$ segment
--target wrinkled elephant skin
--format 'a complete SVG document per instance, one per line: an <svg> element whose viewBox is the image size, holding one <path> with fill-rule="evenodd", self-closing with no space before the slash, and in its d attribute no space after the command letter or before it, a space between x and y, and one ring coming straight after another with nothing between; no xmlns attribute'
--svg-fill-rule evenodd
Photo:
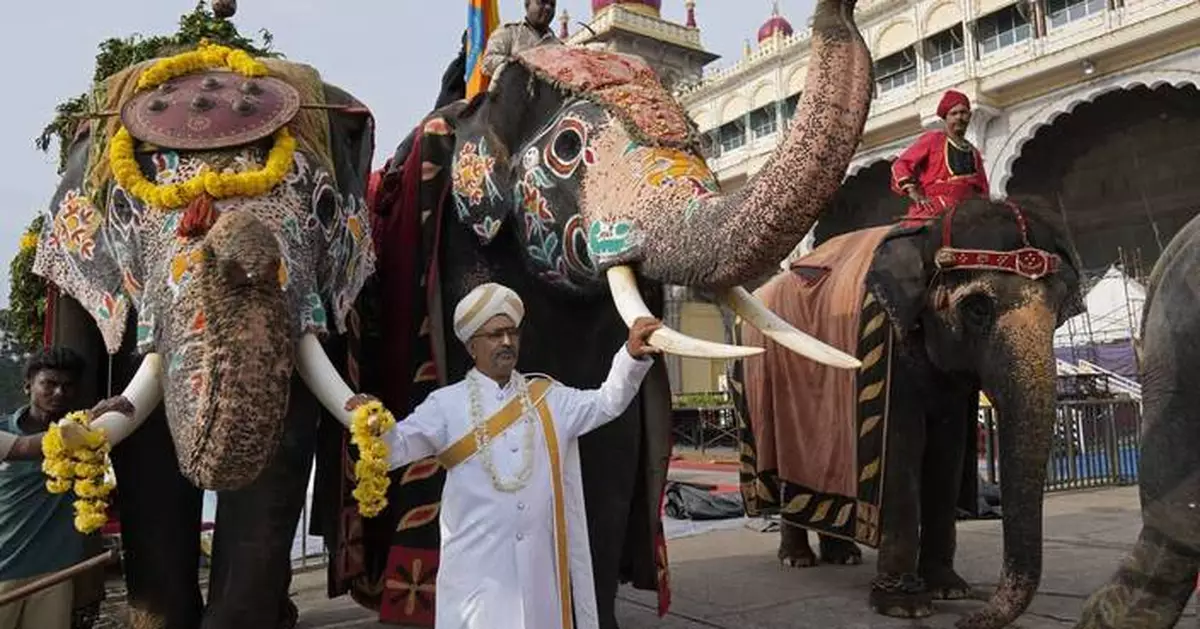
<svg viewBox="0 0 1200 629"><path fill-rule="evenodd" d="M297 377L296 345L304 335L335 336L346 332L345 319L374 264L364 196L374 139L369 112L342 90L324 83L313 69L286 61L264 60L270 72L291 82L306 99L323 100L322 107L303 111L288 124L293 137L300 138L286 177L265 194L256 197L232 196L211 201L212 221L199 234L178 229L193 208L163 209L138 198L110 177L95 182L91 160L105 159L92 150L116 130L99 120L85 126L69 149L69 159L39 242L34 269L63 292L50 327L63 332L93 327L99 343L81 348L117 392L126 382L162 383L162 406L137 410L143 427L125 425L113 449L131 615L134 629L157 627L277 627L294 621L294 609L287 600L292 542L303 503L322 407ZM185 181L205 167L243 171L261 168L273 143L270 139L200 153L159 147L134 153L143 177L160 185ZM196 574L202 488L218 493L210 595L204 604ZM142 378L147 363L138 355L155 356L162 372ZM137 65L117 76L141 72L149 65Z"/></svg>
<svg viewBox="0 0 1200 629"><path fill-rule="evenodd" d="M1200 271L1200 218L1194 218L1178 232L1163 252L1151 274L1142 324L1141 350L1143 422L1139 464L1139 487L1143 526L1134 548L1122 561L1112 578L1092 595L1085 604L1077 629L1168 629L1176 626L1195 590L1200 569L1200 444L1200 396L1194 383L1200 365L1200 307L1194 281Z"/></svg>

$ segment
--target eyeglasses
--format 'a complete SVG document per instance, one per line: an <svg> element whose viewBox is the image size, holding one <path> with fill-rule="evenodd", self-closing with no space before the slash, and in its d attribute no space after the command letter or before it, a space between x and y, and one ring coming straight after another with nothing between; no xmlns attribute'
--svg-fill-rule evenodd
<svg viewBox="0 0 1200 629"><path fill-rule="evenodd" d="M506 328L489 332L482 332L475 335L471 338L482 338L494 342L498 342L507 337L513 340L519 340L521 335L521 330L518 328Z"/></svg>

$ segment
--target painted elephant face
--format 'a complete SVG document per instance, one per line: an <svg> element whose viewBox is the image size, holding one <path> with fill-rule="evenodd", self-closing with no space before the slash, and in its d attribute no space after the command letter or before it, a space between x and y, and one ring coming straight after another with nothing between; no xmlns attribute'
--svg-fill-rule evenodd
<svg viewBox="0 0 1200 629"><path fill-rule="evenodd" d="M67 170L52 203L33 269L76 299L94 317L110 354L120 350L129 312L137 311L137 350L162 356L162 378L167 417L182 472L198 486L215 490L237 488L255 479L274 453L282 432L292 374L297 365L294 347L302 336L343 332L345 318L374 264L363 195L372 146L371 126L366 115L301 114L291 123L300 144L286 164L288 173L264 195L213 199L210 214L194 203L187 208L164 208L137 196L111 176L99 188L87 189L95 164L91 144L112 132L98 126L75 141ZM158 185L181 184L206 171L245 172L261 169L273 141L269 140L200 152L160 148L135 154L143 178ZM347 94L318 82L306 92L326 95L331 104L357 106ZM210 226L196 233L180 227L208 214ZM324 142L305 141L313 137L326 137Z"/></svg>

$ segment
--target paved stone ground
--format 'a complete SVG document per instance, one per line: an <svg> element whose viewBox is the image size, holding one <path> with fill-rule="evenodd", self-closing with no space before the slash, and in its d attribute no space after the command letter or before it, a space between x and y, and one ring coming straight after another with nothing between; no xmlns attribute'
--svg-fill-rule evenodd
<svg viewBox="0 0 1200 629"><path fill-rule="evenodd" d="M949 629L960 615L981 605L977 600L940 604L937 616L921 621L902 621L875 616L866 608L866 593L873 574L874 553L867 550L863 567L783 568L775 558L777 535L742 527L670 541L674 599L670 614L661 620L655 615L653 593L625 589L620 595L619 614L623 629L770 629L792 627L863 629ZM1051 494L1046 499L1045 573L1040 591L1029 611L1013 626L1025 629L1062 629L1071 627L1087 595L1106 580L1139 531L1136 487ZM960 522L958 568L978 590L981 599L993 590L1000 567L1001 530L999 521ZM363 629L384 627L344 598L330 601L323 596L323 575L318 572L296 578L296 599L302 610L301 627L316 629ZM1195 610L1179 625L1196 627Z"/></svg>
<svg viewBox="0 0 1200 629"><path fill-rule="evenodd" d="M783 568L775 557L779 534L755 530L760 522L750 521L740 526L669 541L674 601L669 615L657 618L653 593L624 589L619 596L619 619L623 629L769 629L797 627L852 629L949 629L960 615L982 604L976 600L939 604L937 616L920 621L902 621L873 615L866 606L867 587L874 574L875 552L866 550L862 567ZM1136 487L1049 494L1045 504L1045 571L1040 591L1029 611L1012 626L1025 629L1069 629L1077 618L1085 597L1108 578L1123 554L1130 548L1140 529ZM346 597L326 599L323 569L295 575L292 594L301 610L300 627L308 629L380 629L384 627ZM984 600L995 586L1001 562L1001 528L999 520L959 522L957 567ZM672 470L673 479L722 484L736 482L728 471ZM1198 626L1194 606L1180 627ZM111 600L105 605L115 612L120 602Z"/></svg>

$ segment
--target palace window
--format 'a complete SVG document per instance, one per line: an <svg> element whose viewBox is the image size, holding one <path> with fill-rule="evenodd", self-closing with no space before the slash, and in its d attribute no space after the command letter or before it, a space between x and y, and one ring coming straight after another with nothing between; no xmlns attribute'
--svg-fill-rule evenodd
<svg viewBox="0 0 1200 629"><path fill-rule="evenodd" d="M794 116L798 105L798 101L801 95L799 93L791 95L783 101L782 114L785 121L790 121Z"/></svg>
<svg viewBox="0 0 1200 629"><path fill-rule="evenodd" d="M1050 28L1056 28L1064 26L1069 23L1094 15L1103 13L1106 9L1107 0L1046 0L1046 19Z"/></svg>
<svg viewBox="0 0 1200 629"><path fill-rule="evenodd" d="M887 92L915 82L917 78L917 69L913 46L883 58L875 62L875 71L877 88L879 93Z"/></svg>
<svg viewBox="0 0 1200 629"><path fill-rule="evenodd" d="M957 65L965 60L965 48L962 25L960 24L927 38L926 43L926 54L928 69L931 73Z"/></svg>
<svg viewBox="0 0 1200 629"><path fill-rule="evenodd" d="M1029 39L1032 35L1032 27L1027 16L1014 5L1012 5L981 18L976 23L979 56L986 55Z"/></svg>
<svg viewBox="0 0 1200 629"><path fill-rule="evenodd" d="M701 146L702 154L707 160L721 156L721 147L719 130L715 129L702 134L701 139Z"/></svg>
<svg viewBox="0 0 1200 629"><path fill-rule="evenodd" d="M722 152L735 150L743 146L746 141L746 130L744 120L739 118L722 125L719 129L719 145Z"/></svg>
<svg viewBox="0 0 1200 629"><path fill-rule="evenodd" d="M756 139L771 135L776 132L778 127L777 114L777 105L773 102L750 113L750 125L754 138Z"/></svg>

